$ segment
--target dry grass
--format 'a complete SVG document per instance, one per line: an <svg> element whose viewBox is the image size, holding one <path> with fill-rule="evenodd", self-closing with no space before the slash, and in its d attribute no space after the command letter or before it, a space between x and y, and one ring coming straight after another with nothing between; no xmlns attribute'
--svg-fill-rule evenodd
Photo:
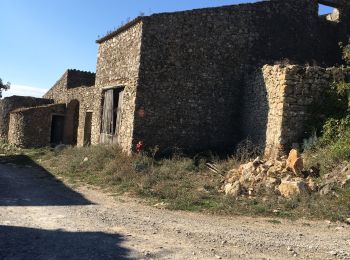
<svg viewBox="0 0 350 260"><path fill-rule="evenodd" d="M21 150L20 153L25 154L56 176L61 176L73 182L84 184L90 184L104 188L116 194L128 193L140 197L153 204L157 202L165 202L168 209L196 211L203 211L218 214L231 214L256 216L299 218L343 220L350 216L350 186L339 192L337 197L331 195L321 197L316 194L310 196L298 197L288 200L272 194L262 194L254 198L236 198L228 197L218 191L222 181L222 175L211 172L205 165L207 158L189 158L178 156L167 159L154 160L150 157L138 155L127 156L116 147L110 146L90 146L92 147L77 148L69 147L61 151L56 151L52 149L43 149ZM221 171L225 172L237 165L238 161L232 157L222 160L218 159L214 162ZM216 159L211 156L211 161Z"/></svg>

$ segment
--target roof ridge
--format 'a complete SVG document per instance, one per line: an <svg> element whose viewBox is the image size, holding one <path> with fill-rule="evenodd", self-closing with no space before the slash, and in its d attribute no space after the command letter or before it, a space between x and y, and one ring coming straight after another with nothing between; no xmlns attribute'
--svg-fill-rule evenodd
<svg viewBox="0 0 350 260"><path fill-rule="evenodd" d="M122 32L128 29L139 22L145 17L148 17L146 16L137 16L136 18L125 24L115 30L96 40L96 43L100 44L101 43L112 38Z"/></svg>

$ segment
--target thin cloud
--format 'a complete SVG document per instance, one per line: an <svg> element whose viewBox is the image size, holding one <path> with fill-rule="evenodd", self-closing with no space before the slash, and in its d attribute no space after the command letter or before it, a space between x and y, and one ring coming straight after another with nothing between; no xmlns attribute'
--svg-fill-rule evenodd
<svg viewBox="0 0 350 260"><path fill-rule="evenodd" d="M5 91L2 92L3 97L7 97L15 95L20 96L25 96L42 97L47 91L47 89L40 88L22 85L11 84L11 86L9 90Z"/></svg>

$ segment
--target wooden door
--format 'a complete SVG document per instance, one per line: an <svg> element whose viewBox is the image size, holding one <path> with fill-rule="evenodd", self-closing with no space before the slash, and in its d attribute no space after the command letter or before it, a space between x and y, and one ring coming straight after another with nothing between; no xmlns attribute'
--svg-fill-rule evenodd
<svg viewBox="0 0 350 260"><path fill-rule="evenodd" d="M114 120L113 122L114 114L114 104L113 89L105 90L104 97L103 112L102 116L101 137L101 143L105 144L109 144L112 143L113 136L114 130L113 132Z"/></svg>
<svg viewBox="0 0 350 260"><path fill-rule="evenodd" d="M120 125L123 100L123 88L117 88L111 89L105 91L104 95L104 99L101 130L100 142L104 144L110 144L118 142L118 136Z"/></svg>

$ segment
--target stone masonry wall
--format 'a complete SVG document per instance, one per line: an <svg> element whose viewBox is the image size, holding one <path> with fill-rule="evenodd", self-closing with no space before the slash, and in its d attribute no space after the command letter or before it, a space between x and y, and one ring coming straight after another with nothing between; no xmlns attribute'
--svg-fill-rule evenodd
<svg viewBox="0 0 350 260"><path fill-rule="evenodd" d="M19 108L32 107L44 105L53 103L53 100L49 99L36 98L32 97L12 96L0 100L0 139L7 140L9 127L10 116L10 112L14 110Z"/></svg>
<svg viewBox="0 0 350 260"><path fill-rule="evenodd" d="M136 91L138 83L142 29L142 21L139 21L131 27L126 30L107 40L100 43L98 54L98 58L96 74L96 86L102 95L103 93L103 88L124 86L123 103L121 114L121 122L118 135L118 142L124 150L130 152L131 150L132 140L135 109L135 103ZM101 118L102 112L102 97L101 95L97 97L100 101L99 112L99 119ZM102 124L99 120L98 125Z"/></svg>
<svg viewBox="0 0 350 260"><path fill-rule="evenodd" d="M100 121L99 106L100 96L98 88L91 86L92 82L88 86L84 85L72 87L74 85L71 85L71 89L67 87L69 82L73 82L88 83L92 76L91 73L74 71L68 69L63 75L56 83L44 96L44 98L52 99L58 104L64 103L67 107L67 114L69 110L71 102L78 102L79 109L79 113L78 118L75 119L68 114L67 117L66 125L71 122L75 120L78 125L77 146L84 146L84 132L85 120L86 112L92 112L92 129L91 144L99 144L99 119ZM73 79L78 72L79 76L78 79ZM84 73L88 77L84 80L82 80Z"/></svg>
<svg viewBox="0 0 350 260"><path fill-rule="evenodd" d="M50 145L51 129L51 122L53 114L64 115L65 111L65 104L52 104L50 105L42 106L30 108L25 108L19 109L12 111L10 115L10 119L8 139L9 143L21 147L41 147Z"/></svg>
<svg viewBox="0 0 350 260"><path fill-rule="evenodd" d="M323 91L327 88L330 83L345 80L346 76L350 74L350 68L335 67L329 68L323 68L315 66L285 65L265 65L247 78L244 93L244 103L242 116L243 136L250 138L253 142L258 144L265 152L265 156L277 157L288 152L294 143L301 143L305 135L305 125L310 116L308 112L310 107L316 102L322 102L321 98Z"/></svg>
<svg viewBox="0 0 350 260"><path fill-rule="evenodd" d="M243 103L241 120L242 124L242 139L249 139L263 151L268 151L273 148L279 146L281 139L281 131L282 123L283 107L285 88L284 80L285 76L285 69L279 66L270 66L266 65L251 75L247 76L243 93Z"/></svg>
<svg viewBox="0 0 350 260"><path fill-rule="evenodd" d="M282 128L281 132L282 138L281 143L284 151L289 150L292 143L300 143L303 138L310 137L305 135L305 124L309 117L310 106L312 106L316 103L323 103L324 91L331 83L335 82L348 81L350 74L350 68L342 67L333 67L327 68L306 66L291 65L287 67L285 79L285 85L286 85L284 101Z"/></svg>
<svg viewBox="0 0 350 260"><path fill-rule="evenodd" d="M195 150L232 148L239 140L240 132L241 92L243 88L243 76L245 71L251 67L269 60L275 60L286 58L300 62L317 59L317 51L309 48L316 45L316 35L318 18L317 11L317 2L301 0L296 1L287 0L283 1L267 1L258 3L203 9L174 13L158 14L143 18L143 29L140 71L136 102L136 111L145 110L145 117L135 117L134 132L134 142L142 140L150 147L158 145L162 148L177 147Z"/></svg>

